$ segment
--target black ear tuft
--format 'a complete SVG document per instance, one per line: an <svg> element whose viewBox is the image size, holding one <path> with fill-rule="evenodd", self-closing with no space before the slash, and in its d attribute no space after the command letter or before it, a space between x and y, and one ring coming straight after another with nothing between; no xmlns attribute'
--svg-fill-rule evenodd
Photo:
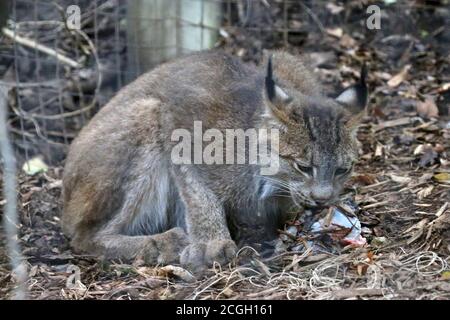
<svg viewBox="0 0 450 320"><path fill-rule="evenodd" d="M360 84L364 85L365 87L366 85L367 71L367 67L365 62L364 62L361 68L360 75Z"/></svg>
<svg viewBox="0 0 450 320"><path fill-rule="evenodd" d="M365 62L364 62L361 68L360 75L360 79L359 83L355 86L357 93L357 102L359 107L365 108L367 101L368 95L368 91L366 83L367 73L367 67Z"/></svg>
<svg viewBox="0 0 450 320"><path fill-rule="evenodd" d="M366 86L367 72L367 67L365 62L364 62L361 68L360 75L360 81L357 88L358 92L358 104L365 107L367 103L368 93L367 84Z"/></svg>
<svg viewBox="0 0 450 320"><path fill-rule="evenodd" d="M358 83L344 90L336 99L340 103L344 105L352 112L359 112L364 110L367 103L368 91L366 83L367 73L367 68L365 62L361 68L360 79Z"/></svg>
<svg viewBox="0 0 450 320"><path fill-rule="evenodd" d="M276 93L275 90L275 82L273 78L272 58L272 56L270 56L268 60L267 68L267 72L265 80L265 84L267 96L270 101L273 102L275 98Z"/></svg>

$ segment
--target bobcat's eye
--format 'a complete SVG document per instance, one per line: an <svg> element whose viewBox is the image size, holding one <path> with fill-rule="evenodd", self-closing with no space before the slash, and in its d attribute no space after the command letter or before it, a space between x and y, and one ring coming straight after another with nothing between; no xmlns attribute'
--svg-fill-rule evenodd
<svg viewBox="0 0 450 320"><path fill-rule="evenodd" d="M337 168L335 172L335 175L338 176L346 175L346 174L350 173L350 172L352 168L350 167L346 168Z"/></svg>
<svg viewBox="0 0 450 320"><path fill-rule="evenodd" d="M304 166L298 163L299 162L294 162L293 165L296 170L300 172L309 176L312 176L313 174L313 168L310 166Z"/></svg>

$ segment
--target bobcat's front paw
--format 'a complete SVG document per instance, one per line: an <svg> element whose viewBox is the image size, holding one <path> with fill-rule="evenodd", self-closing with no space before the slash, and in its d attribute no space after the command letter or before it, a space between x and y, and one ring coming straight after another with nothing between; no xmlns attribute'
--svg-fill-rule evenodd
<svg viewBox="0 0 450 320"><path fill-rule="evenodd" d="M139 254L138 257L143 259L148 264L160 264L165 265L173 263L178 263L180 260L180 255L182 251L189 243L188 235L180 228L174 228L165 232L148 237L148 243Z"/></svg>
<svg viewBox="0 0 450 320"><path fill-rule="evenodd" d="M204 242L192 243L185 248L182 253L180 259L181 264L197 269L213 265L214 261L220 264L224 264L230 261L236 255L237 247L233 240L225 239L215 239L208 242Z"/></svg>

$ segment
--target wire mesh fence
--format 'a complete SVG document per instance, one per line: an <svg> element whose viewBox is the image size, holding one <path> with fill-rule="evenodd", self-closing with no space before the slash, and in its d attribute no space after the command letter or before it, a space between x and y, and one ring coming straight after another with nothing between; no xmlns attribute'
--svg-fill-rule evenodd
<svg viewBox="0 0 450 320"><path fill-rule="evenodd" d="M375 41L385 35L382 30L378 32L368 32L364 25L367 14L366 8L374 1L238 0L98 0L94 1L78 0L9 0L9 20L1 35L0 48L0 81L9 88L9 112L8 123L19 164L35 156L41 156L45 162L51 165L60 164L64 158L69 144L86 123L119 89L142 73L163 62L187 53L208 48L221 47L243 58L258 63L264 49L285 48L298 52L307 52L309 47L313 47L337 25L356 26L360 28L355 37L366 37ZM396 1L394 5L386 6L386 10L396 11L398 15L406 15L401 24L394 25L389 20L383 21L389 31L398 34L415 29L415 14L403 10L417 10L416 15L427 8L426 2L419 1L412 5L408 2ZM79 13L79 28L73 28L67 23ZM353 14L348 17L343 7L351 7ZM80 10L71 12L69 8L74 6Z"/></svg>
<svg viewBox="0 0 450 320"><path fill-rule="evenodd" d="M295 44L296 38L301 38L304 26L292 24L290 19L298 21L312 21L317 28L323 29L314 12L314 1L303 2L286 0L278 1L203 0L153 0L137 1L115 0L102 1L64 0L54 1L32 0L12 0L10 4L9 22L2 35L0 55L2 82L9 87L9 102L10 114L8 121L19 163L38 155L43 157L45 162L54 165L64 159L68 145L82 127L117 90L143 72L164 61L193 51L226 45L230 38L237 42L248 42L248 52L235 52L247 59L258 59L264 47L277 47ZM80 9L80 28L68 28L68 7L74 5Z"/></svg>

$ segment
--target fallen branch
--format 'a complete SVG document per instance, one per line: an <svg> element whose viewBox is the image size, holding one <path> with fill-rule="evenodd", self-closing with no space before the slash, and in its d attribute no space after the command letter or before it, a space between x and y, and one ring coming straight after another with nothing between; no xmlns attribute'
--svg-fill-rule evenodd
<svg viewBox="0 0 450 320"><path fill-rule="evenodd" d="M408 125L412 123L414 120L414 118L408 117L404 117L402 118L396 119L383 122L373 127L375 133L376 132L377 132L384 129L389 128L400 126Z"/></svg>
<svg viewBox="0 0 450 320"><path fill-rule="evenodd" d="M370 296L379 296L383 295L383 289L344 289L342 290L337 290L332 292L333 297L337 299L345 299L357 297Z"/></svg>
<svg viewBox="0 0 450 320"><path fill-rule="evenodd" d="M54 57L61 62L70 66L74 68L80 68L81 66L80 64L72 59L65 56L53 49L39 43L31 39L26 38L18 35L13 31L7 28L2 29L3 34L18 43L24 46L32 48Z"/></svg>

